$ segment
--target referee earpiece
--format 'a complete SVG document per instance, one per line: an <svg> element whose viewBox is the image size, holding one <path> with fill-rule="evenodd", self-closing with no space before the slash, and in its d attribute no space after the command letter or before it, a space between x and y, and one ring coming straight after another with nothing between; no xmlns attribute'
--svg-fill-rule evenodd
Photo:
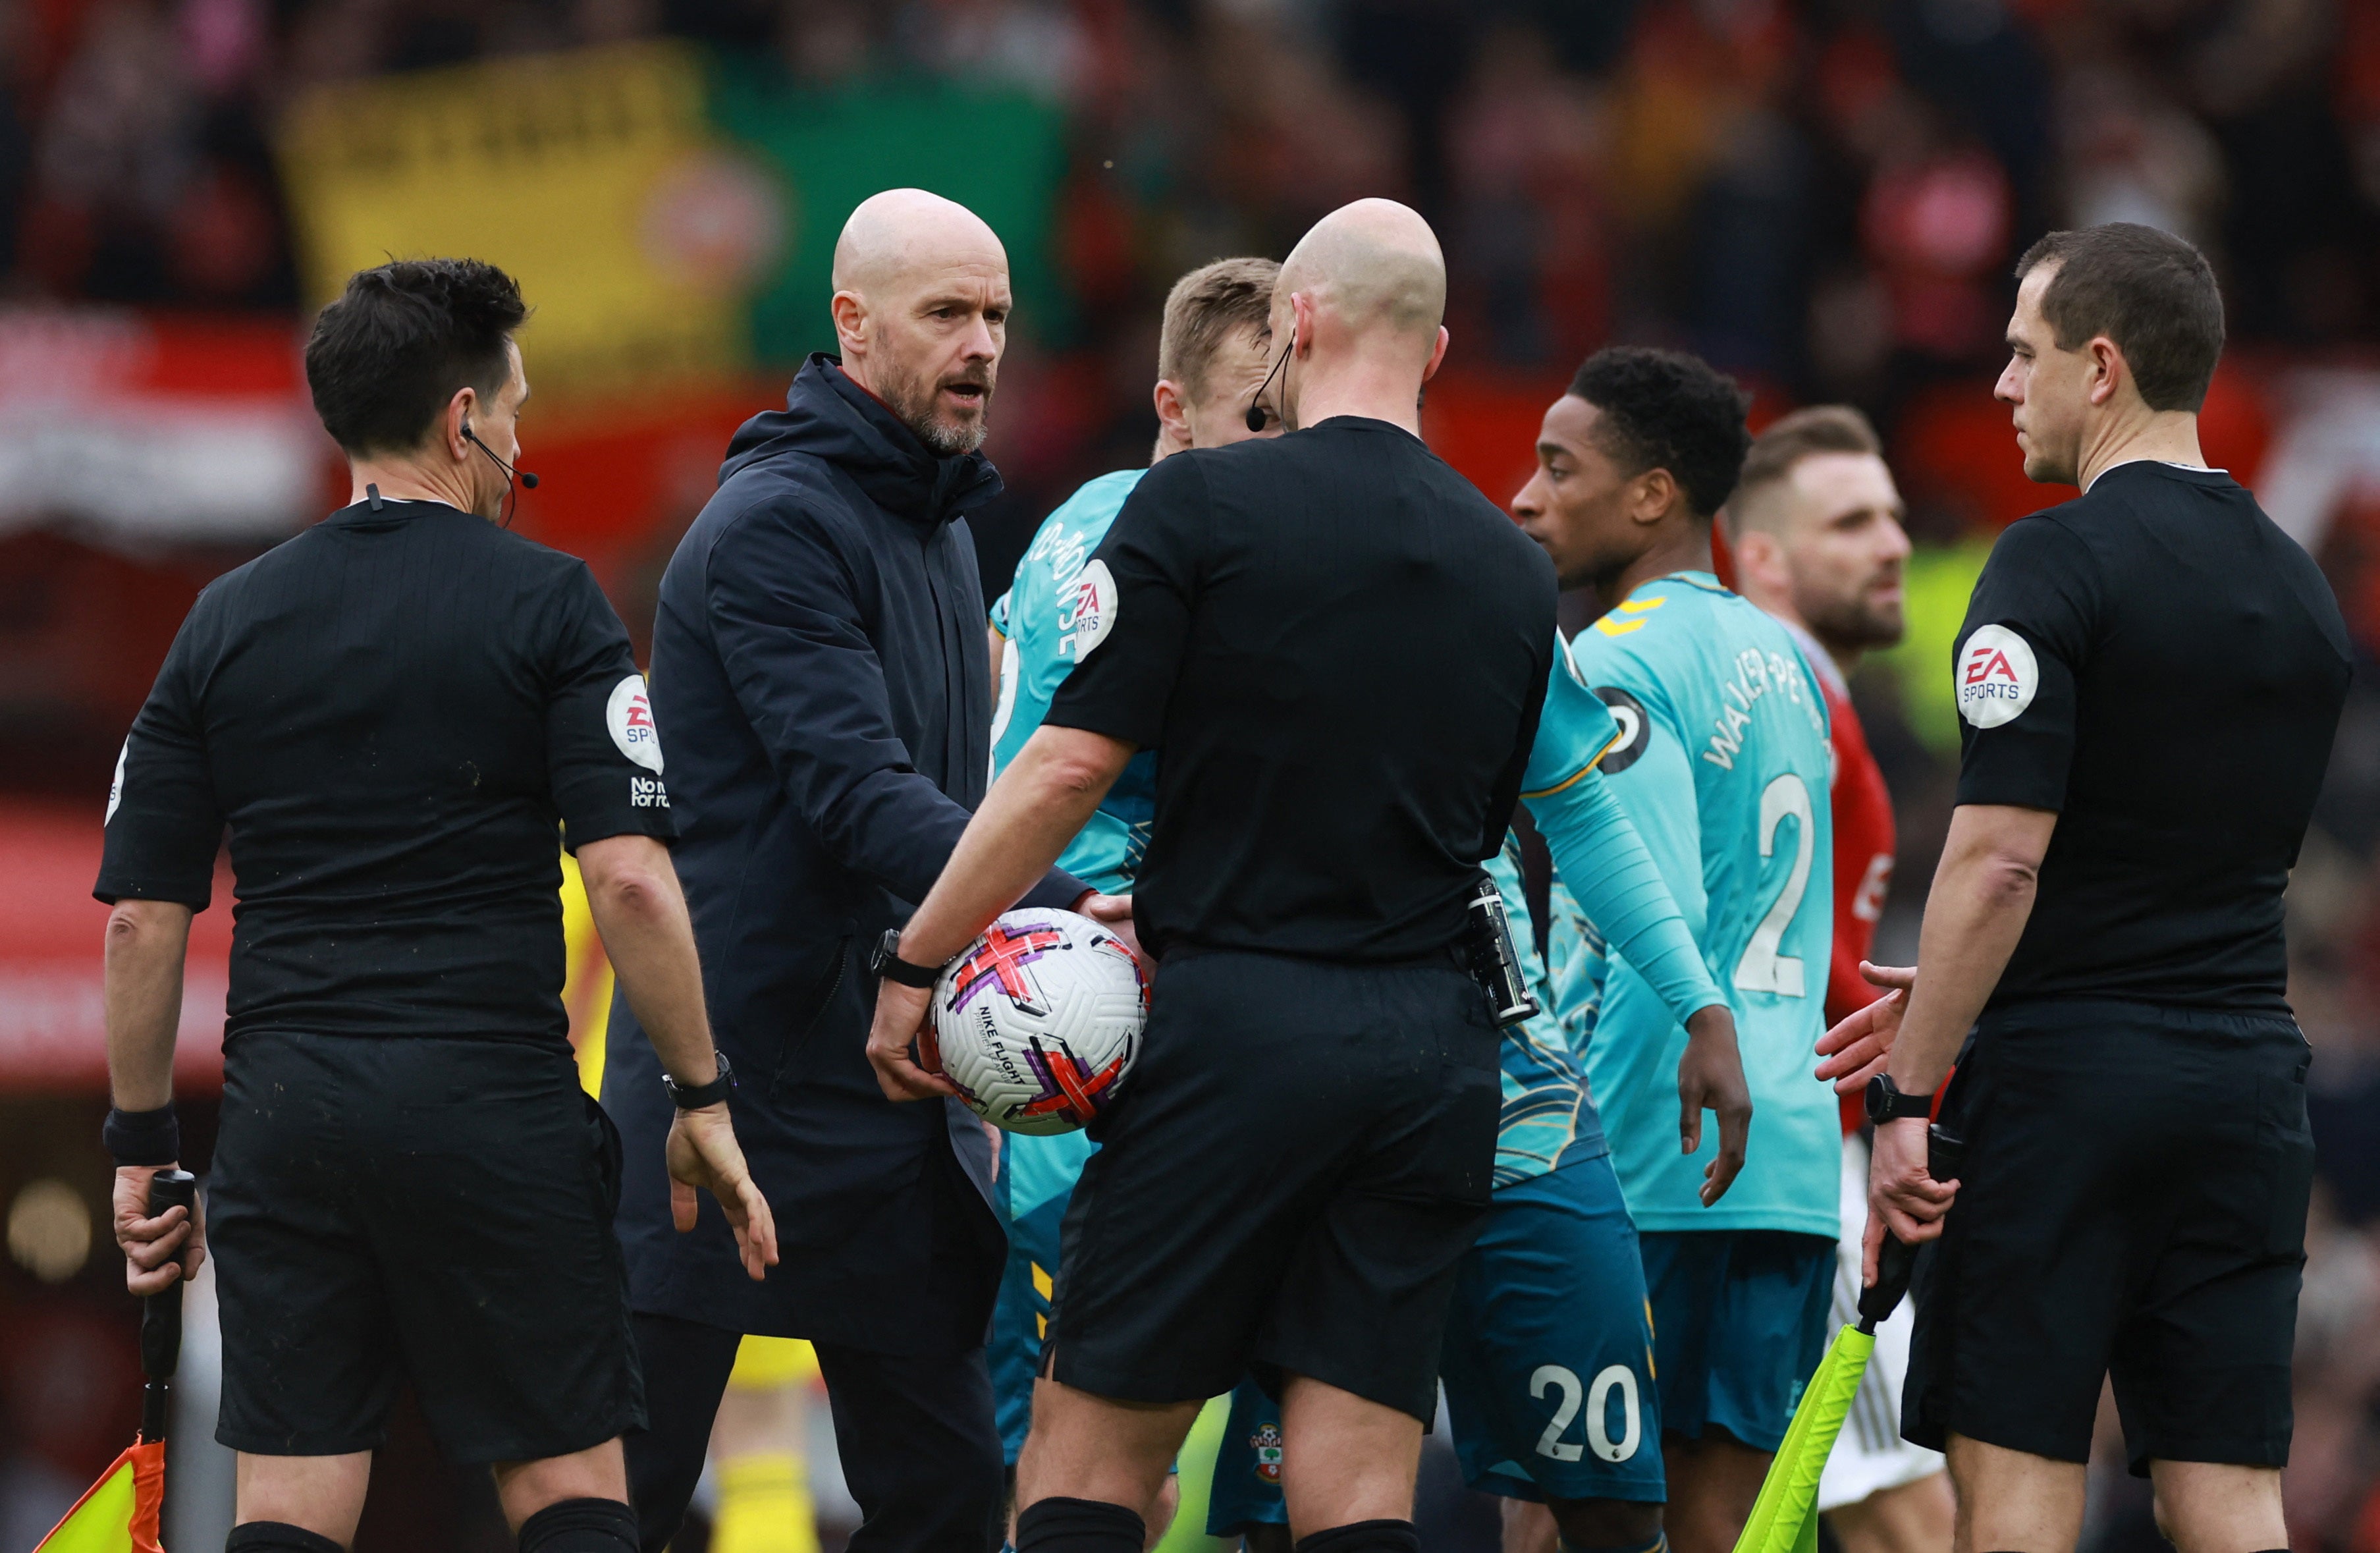
<svg viewBox="0 0 2380 1553"><path fill-rule="evenodd" d="M1296 342L1293 326L1288 346L1275 362L1246 409L1245 422L1247 430L1252 433L1262 433L1265 429L1265 417L1261 403L1264 393L1269 388L1275 376L1281 373Z"/></svg>
<svg viewBox="0 0 2380 1553"><path fill-rule="evenodd" d="M516 470L515 467L495 455L474 432L468 421L465 419L460 430L461 437L477 448L506 474L508 480L516 478L525 488L534 490L539 486L540 479L536 474L524 469Z"/></svg>

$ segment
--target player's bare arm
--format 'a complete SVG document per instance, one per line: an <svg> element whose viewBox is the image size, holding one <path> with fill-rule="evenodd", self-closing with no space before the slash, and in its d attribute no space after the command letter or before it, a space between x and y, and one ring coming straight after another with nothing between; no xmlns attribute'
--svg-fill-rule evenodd
<svg viewBox="0 0 2380 1553"><path fill-rule="evenodd" d="M2054 812L2000 805L1961 805L1955 809L1921 932L1919 974L1913 977L1886 1071L1904 1094L1925 1094L1939 1086L2007 965L2033 908L2039 867L2058 818ZM1928 1171L1925 1119L1910 1118L1878 1126L1875 1145L1863 1279L1873 1281L1883 1232L1913 1244L1937 1237L1956 1193L1956 1183L1934 1182Z"/></svg>
<svg viewBox="0 0 2380 1553"><path fill-rule="evenodd" d="M901 935L899 957L913 965L941 965L957 954L998 916L1044 877L1122 772L1137 746L1087 731L1046 724L1033 734L1009 769L993 783L931 890ZM917 1065L909 1049L929 1012L931 991L885 980L880 986L867 1051L887 1098L899 1102L956 1094L947 1080ZM1093 896L1083 904L1090 915L1116 927L1119 900Z"/></svg>
<svg viewBox="0 0 2380 1553"><path fill-rule="evenodd" d="M172 1064L182 1004L184 964L193 910L182 903L127 898L116 903L110 912L105 934L103 1002L113 1103L119 1112L154 1112L173 1103ZM116 1240L127 1255L127 1289L135 1295L153 1294L194 1275L205 1258L203 1222L197 1211L176 1207L152 1218L145 1213L150 1179L158 1169L177 1168L169 1165L117 1167L112 1196L112 1222Z"/></svg>
<svg viewBox="0 0 2380 1553"><path fill-rule="evenodd" d="M672 1079L695 1088L715 1082L719 1067L709 1026L690 915L666 848L652 836L623 834L584 843L577 854L593 917L624 993ZM758 1281L779 1260L773 1219L765 1196L750 1175L723 1099L711 1106L676 1111L665 1147L674 1223L681 1233L696 1227L698 1189L710 1191L728 1219L748 1276Z"/></svg>

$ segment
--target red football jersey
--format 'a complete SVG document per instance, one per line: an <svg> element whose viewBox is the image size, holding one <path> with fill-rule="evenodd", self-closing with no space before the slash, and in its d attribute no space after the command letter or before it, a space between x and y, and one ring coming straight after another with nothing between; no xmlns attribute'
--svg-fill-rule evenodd
<svg viewBox="0 0 2380 1553"><path fill-rule="evenodd" d="M1896 837L1891 799L1880 770L1867 746L1847 685L1830 656L1804 633L1795 630L1828 707L1834 770L1831 800L1834 843L1835 928L1824 1015L1830 1025L1882 994L1859 973L1859 963L1869 954L1894 866ZM1845 1131L1855 1130L1861 1115L1858 1097L1848 1097L1842 1105Z"/></svg>

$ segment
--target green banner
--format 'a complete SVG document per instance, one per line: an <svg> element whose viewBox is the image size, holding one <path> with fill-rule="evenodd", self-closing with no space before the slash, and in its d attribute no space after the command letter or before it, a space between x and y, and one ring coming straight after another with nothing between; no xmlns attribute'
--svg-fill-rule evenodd
<svg viewBox="0 0 2380 1553"><path fill-rule="evenodd" d="M861 200L885 188L917 186L963 203L988 221L1008 250L1019 331L1045 343L1068 340L1075 323L1052 254L1058 196L1067 163L1062 111L1018 91L979 91L930 79L892 79L828 90L792 84L775 68L722 60L712 71L711 109L716 127L779 176L787 189L785 240L779 263L753 296L751 344L758 358L788 365L811 351L834 348L829 308L832 248L844 221Z"/></svg>

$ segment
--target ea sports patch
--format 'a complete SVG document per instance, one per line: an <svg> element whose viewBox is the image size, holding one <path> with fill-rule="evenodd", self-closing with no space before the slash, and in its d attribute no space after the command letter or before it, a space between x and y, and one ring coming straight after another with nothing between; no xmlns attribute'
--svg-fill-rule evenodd
<svg viewBox="0 0 2380 1553"><path fill-rule="evenodd" d="M1075 661L1081 662L1107 637L1114 624L1118 604L1118 589L1110 569L1102 560L1093 559L1077 574L1062 616L1062 624L1073 641Z"/></svg>
<svg viewBox="0 0 2380 1553"><path fill-rule="evenodd" d="M617 684L609 698L605 717L607 729L614 745L627 759L659 775L663 770L663 759L643 676L631 673Z"/></svg>
<svg viewBox="0 0 2380 1553"><path fill-rule="evenodd" d="M2036 658L2032 647L2018 634L1999 625L1986 625L1976 629L1967 639L1957 659L1956 696L1961 717L1976 729L1992 729L2010 722L2022 713L2036 696L2041 680Z"/></svg>
<svg viewBox="0 0 2380 1553"><path fill-rule="evenodd" d="M1649 742L1649 719L1642 703L1630 693L1616 686L1595 687L1594 694L1607 705L1619 729L1619 737L1598 760L1599 769L1608 776L1621 773L1642 757Z"/></svg>
<svg viewBox="0 0 2380 1553"><path fill-rule="evenodd" d="M108 795L103 826L111 821L119 806L123 793L125 772L129 742L128 735L120 748Z"/></svg>

